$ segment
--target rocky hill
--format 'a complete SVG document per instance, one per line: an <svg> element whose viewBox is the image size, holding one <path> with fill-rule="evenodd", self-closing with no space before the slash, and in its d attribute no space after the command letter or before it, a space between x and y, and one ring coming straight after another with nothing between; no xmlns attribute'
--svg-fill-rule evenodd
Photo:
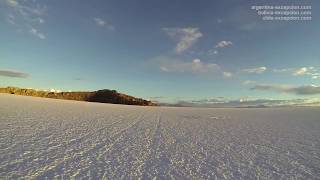
<svg viewBox="0 0 320 180"><path fill-rule="evenodd" d="M136 98L125 94L119 93L115 90L109 90L107 89L90 92L62 92L56 93L58 92L39 91L32 89L25 89L14 87L8 87L4 88L0 88L0 93L6 93L26 96L30 96L41 97L59 99L74 100L81 101L96 102L105 103L122 104L131 105L152 106L156 106L156 104L150 101L145 100L140 98Z"/></svg>

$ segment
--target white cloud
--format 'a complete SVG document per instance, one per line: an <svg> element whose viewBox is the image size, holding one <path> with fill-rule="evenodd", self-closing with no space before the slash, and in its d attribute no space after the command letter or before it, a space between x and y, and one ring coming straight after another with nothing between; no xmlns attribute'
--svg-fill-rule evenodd
<svg viewBox="0 0 320 180"><path fill-rule="evenodd" d="M107 23L106 22L99 18L94 18L94 20L98 26L103 26Z"/></svg>
<svg viewBox="0 0 320 180"><path fill-rule="evenodd" d="M304 75L308 72L308 68L304 67L301 68L297 70L292 74L295 76L300 76Z"/></svg>
<svg viewBox="0 0 320 180"><path fill-rule="evenodd" d="M114 29L115 31L115 27L110 23L100 18L96 18L92 19L94 20L97 26L102 27L106 27L108 29L113 31Z"/></svg>
<svg viewBox="0 0 320 180"><path fill-rule="evenodd" d="M51 89L50 88L49 92L57 93L61 93L62 91L61 90Z"/></svg>
<svg viewBox="0 0 320 180"><path fill-rule="evenodd" d="M203 62L199 59L194 59L191 61L184 61L177 59L172 59L165 57L161 57L157 60L159 60L160 68L161 71L168 72L177 72L184 73L182 72L197 73L204 73L215 72L219 71L220 68L219 65L212 63L207 63Z"/></svg>
<svg viewBox="0 0 320 180"><path fill-rule="evenodd" d="M308 76L312 78L313 79L320 79L320 71L319 69L312 66L308 67L292 68L276 69L274 69L273 72L278 73L285 73L290 74L294 76Z"/></svg>
<svg viewBox="0 0 320 180"><path fill-rule="evenodd" d="M309 75L309 76L320 75L316 72L318 71L313 67L302 67L298 69L296 69L294 70L292 75L296 76L300 76Z"/></svg>
<svg viewBox="0 0 320 180"><path fill-rule="evenodd" d="M226 48L234 44L230 41L226 41L224 40L219 42L218 42L212 50L211 48L208 52L209 55L215 55L219 53L219 51L217 50L224 48Z"/></svg>
<svg viewBox="0 0 320 180"><path fill-rule="evenodd" d="M261 67L251 68L247 69L243 69L242 71L247 73L251 73L260 74L264 73L267 69L267 68L263 66Z"/></svg>
<svg viewBox="0 0 320 180"><path fill-rule="evenodd" d="M159 70L163 72L178 73L191 73L199 75L200 74L212 75L216 75L220 77L230 78L234 76L232 72L224 70L222 67L215 63L205 62L198 58L196 58L192 60L184 60L177 58L180 56L159 56L150 60L147 66L151 67L155 67Z"/></svg>
<svg viewBox="0 0 320 180"><path fill-rule="evenodd" d="M320 86L313 85L297 86L288 85L280 84L259 84L250 89L254 90L258 90L271 91L287 93L291 93L299 95L311 95L320 94Z"/></svg>
<svg viewBox="0 0 320 180"><path fill-rule="evenodd" d="M199 30L198 28L189 27L187 28L162 28L163 32L164 30L168 35L169 36L178 42L176 46L175 51L178 54L180 54L185 51L192 47L192 45L198 41L198 39L202 37L203 35Z"/></svg>
<svg viewBox="0 0 320 180"><path fill-rule="evenodd" d="M230 72L223 72L224 77L229 78L233 76L234 75Z"/></svg>
<svg viewBox="0 0 320 180"><path fill-rule="evenodd" d="M248 85L255 84L257 82L255 81L250 80L246 80L241 83L244 85Z"/></svg>
<svg viewBox="0 0 320 180"><path fill-rule="evenodd" d="M10 6L15 7L19 5L20 4L16 1L18 0L5 0L6 3Z"/></svg>
<svg viewBox="0 0 320 180"><path fill-rule="evenodd" d="M208 52L209 55L215 55L219 53L219 51L215 49L210 49Z"/></svg>
<svg viewBox="0 0 320 180"><path fill-rule="evenodd" d="M273 69L272 71L276 73L286 73L291 72L292 74L293 70L292 68L285 68L283 69Z"/></svg>
<svg viewBox="0 0 320 180"><path fill-rule="evenodd" d="M40 24L46 23L45 22L45 20L44 19L39 17L37 20Z"/></svg>
<svg viewBox="0 0 320 180"><path fill-rule="evenodd" d="M39 38L43 40L46 39L46 36L38 31L37 29L33 28L31 28L30 31L30 33Z"/></svg>
<svg viewBox="0 0 320 180"><path fill-rule="evenodd" d="M224 48L232 45L234 44L230 41L226 41L225 40L218 42L216 46L214 47L217 48Z"/></svg>

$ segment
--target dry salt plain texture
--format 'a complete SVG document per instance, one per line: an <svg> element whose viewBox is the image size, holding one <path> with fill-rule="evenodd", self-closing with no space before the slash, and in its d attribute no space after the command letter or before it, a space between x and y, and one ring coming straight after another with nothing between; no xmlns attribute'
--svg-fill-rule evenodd
<svg viewBox="0 0 320 180"><path fill-rule="evenodd" d="M143 107L80 102L0 94L0 179L15 179L19 178L34 179L54 178L61 179L75 179L80 178L91 179L151 179L155 177L159 179L258 179L320 179L320 108L312 108L220 109L180 108L156 107Z"/></svg>

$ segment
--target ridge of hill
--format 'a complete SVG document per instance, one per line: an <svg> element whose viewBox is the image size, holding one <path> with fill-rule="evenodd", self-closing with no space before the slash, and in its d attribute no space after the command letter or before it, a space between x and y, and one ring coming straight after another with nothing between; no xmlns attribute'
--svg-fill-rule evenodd
<svg viewBox="0 0 320 180"><path fill-rule="evenodd" d="M156 104L150 101L142 99L143 98L138 98L121 93L117 92L116 90L112 90L106 89L96 91L88 92L57 92L39 91L32 89L27 89L15 87L7 87L5 88L0 88L0 93L16 94L17 95L30 96L50 98L58 99L73 100L80 101L97 102L101 103L124 104L129 105L152 106L156 106Z"/></svg>

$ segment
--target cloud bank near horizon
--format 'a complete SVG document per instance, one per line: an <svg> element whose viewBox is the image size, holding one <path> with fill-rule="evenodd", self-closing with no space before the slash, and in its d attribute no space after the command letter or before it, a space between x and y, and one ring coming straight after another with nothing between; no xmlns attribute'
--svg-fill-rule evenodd
<svg viewBox="0 0 320 180"><path fill-rule="evenodd" d="M22 72L21 72L14 70L3 69L1 70L0 68L0 76L10 77L21 78L27 78L31 75L30 74Z"/></svg>
<svg viewBox="0 0 320 180"><path fill-rule="evenodd" d="M250 99L244 98L242 99L228 100L222 97L218 98L208 99L195 100L185 101L182 100L175 103L160 103L160 105L168 106L181 107L193 107L214 108L252 108L273 107L295 107L300 106L305 107L309 107L313 106L316 107L320 106L320 99L318 98L306 99L292 99L288 100L278 99Z"/></svg>
<svg viewBox="0 0 320 180"><path fill-rule="evenodd" d="M251 90L271 91L273 91L283 93L292 93L298 95L313 95L320 94L320 86L313 85L295 86L288 85L274 84L258 84L251 88Z"/></svg>

